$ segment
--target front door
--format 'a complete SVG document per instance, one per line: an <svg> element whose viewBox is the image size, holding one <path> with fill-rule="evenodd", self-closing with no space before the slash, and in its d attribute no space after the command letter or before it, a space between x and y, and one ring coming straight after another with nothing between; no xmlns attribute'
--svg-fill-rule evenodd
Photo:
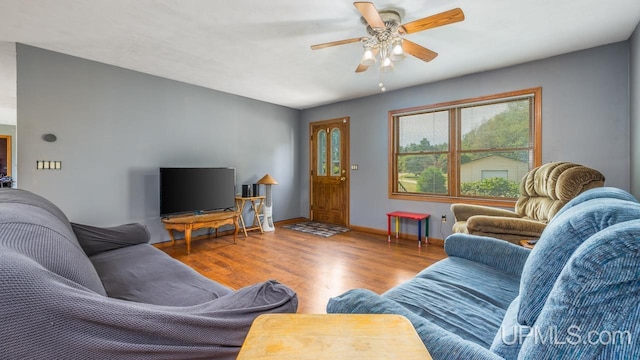
<svg viewBox="0 0 640 360"><path fill-rule="evenodd" d="M311 190L310 200L311 204L311 220L348 226L349 182L348 159L349 139L349 117L310 123L310 132L311 136L310 147L311 160L310 164Z"/></svg>

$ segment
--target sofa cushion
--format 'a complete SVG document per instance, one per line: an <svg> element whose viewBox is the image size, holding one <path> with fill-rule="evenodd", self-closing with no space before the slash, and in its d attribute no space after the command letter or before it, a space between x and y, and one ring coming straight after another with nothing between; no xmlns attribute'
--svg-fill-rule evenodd
<svg viewBox="0 0 640 360"><path fill-rule="evenodd" d="M442 328L433 322L431 318L424 318L406 308L402 305L386 297L381 296L367 289L352 289L336 297L331 298L327 305L327 313L364 314L396 314L404 316L410 321L431 355L433 359L448 360L472 359L477 360L504 360L484 347L474 342L466 340L459 336Z"/></svg>
<svg viewBox="0 0 640 360"><path fill-rule="evenodd" d="M601 230L618 223L640 218L640 204L620 199L594 199L579 204L565 211L554 219L546 228L527 260L523 269L520 291L521 303L517 321L522 325L533 326L545 303L555 281L575 249L591 236Z"/></svg>
<svg viewBox="0 0 640 360"><path fill-rule="evenodd" d="M436 325L465 339L489 348L492 340L499 328L507 307L517 295L519 282L518 276L509 274L483 264L456 257L450 257L434 264L421 272L412 279L397 286L386 292L381 296L395 301L419 316L430 320Z"/></svg>
<svg viewBox="0 0 640 360"><path fill-rule="evenodd" d="M610 226L592 236L577 248L560 274L535 325L536 332L543 335L554 334L557 341L544 341L540 338L530 337L524 341L520 355L523 358L538 359L638 359L638 349L640 305L638 301L640 294L640 220L634 220Z"/></svg>
<svg viewBox="0 0 640 360"><path fill-rule="evenodd" d="M512 302L506 312L499 330L495 336L490 349L505 359L517 359L523 340L530 333L530 328L522 325L517 322L517 316L520 305L520 297L518 296Z"/></svg>
<svg viewBox="0 0 640 360"><path fill-rule="evenodd" d="M3 250L18 253L32 259L47 270L82 286L101 295L106 295L105 290L92 264L78 243L70 226L63 214L58 210L49 206L40 207L41 203L35 195L22 191L16 193L9 196L1 196L13 190L6 189L1 191L0 200L0 246ZM27 194L31 195L23 197Z"/></svg>
<svg viewBox="0 0 640 360"><path fill-rule="evenodd" d="M150 235L148 229L143 225L136 223L126 224L118 226L106 228L73 223L70 223L80 245L88 256L90 256L98 253L132 245L149 243Z"/></svg>
<svg viewBox="0 0 640 360"><path fill-rule="evenodd" d="M186 265L172 258L165 253L149 244L139 244L99 253L90 257L97 271L109 297L149 304L177 306L188 306L204 303L218 298L233 291L229 288L208 279Z"/></svg>

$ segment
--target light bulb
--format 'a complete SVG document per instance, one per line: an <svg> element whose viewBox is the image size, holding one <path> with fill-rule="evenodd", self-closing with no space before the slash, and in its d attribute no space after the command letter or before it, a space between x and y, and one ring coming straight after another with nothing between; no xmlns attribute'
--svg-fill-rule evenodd
<svg viewBox="0 0 640 360"><path fill-rule="evenodd" d="M401 38L397 38L392 41L391 59L393 61L399 61L403 60L406 56L403 49L402 44L402 39Z"/></svg>
<svg viewBox="0 0 640 360"><path fill-rule="evenodd" d="M381 66L380 69L383 72L387 72L392 71L394 67L392 62L390 58L388 56L384 58Z"/></svg>
<svg viewBox="0 0 640 360"><path fill-rule="evenodd" d="M364 44L364 49L365 49L361 60L361 64L365 66L368 66L373 65L376 61L375 57L372 50L372 46L368 44Z"/></svg>

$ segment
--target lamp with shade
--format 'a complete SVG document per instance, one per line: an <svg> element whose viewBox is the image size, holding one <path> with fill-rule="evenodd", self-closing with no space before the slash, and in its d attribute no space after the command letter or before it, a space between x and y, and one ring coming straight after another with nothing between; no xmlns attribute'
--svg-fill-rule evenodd
<svg viewBox="0 0 640 360"><path fill-rule="evenodd" d="M266 188L265 197L265 204L263 207L263 214L264 216L262 224L262 230L266 232L270 232L275 231L273 220L272 211L272 196L271 189L272 185L277 185L278 183L275 179L268 174L267 174L257 181L257 184L264 184Z"/></svg>

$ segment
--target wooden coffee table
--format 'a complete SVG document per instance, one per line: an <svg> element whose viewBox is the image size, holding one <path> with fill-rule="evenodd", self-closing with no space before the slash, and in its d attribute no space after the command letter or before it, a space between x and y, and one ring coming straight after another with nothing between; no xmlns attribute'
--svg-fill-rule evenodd
<svg viewBox="0 0 640 360"><path fill-rule="evenodd" d="M398 359L409 360L413 359L428 360L432 359L411 323L404 316L389 314L266 314L258 316L253 323L237 358L239 360L277 359L282 360L292 359L303 360L308 359L349 360Z"/></svg>
<svg viewBox="0 0 640 360"><path fill-rule="evenodd" d="M239 228L238 221L238 212L223 211L194 215L187 215L164 218L161 220L170 236L171 244L174 245L176 241L172 230L183 231L187 249L187 254L190 254L191 248L191 235L193 231L203 228L216 228L216 238L217 236L217 228L226 225L234 225L235 229L233 238L235 244L237 233Z"/></svg>

